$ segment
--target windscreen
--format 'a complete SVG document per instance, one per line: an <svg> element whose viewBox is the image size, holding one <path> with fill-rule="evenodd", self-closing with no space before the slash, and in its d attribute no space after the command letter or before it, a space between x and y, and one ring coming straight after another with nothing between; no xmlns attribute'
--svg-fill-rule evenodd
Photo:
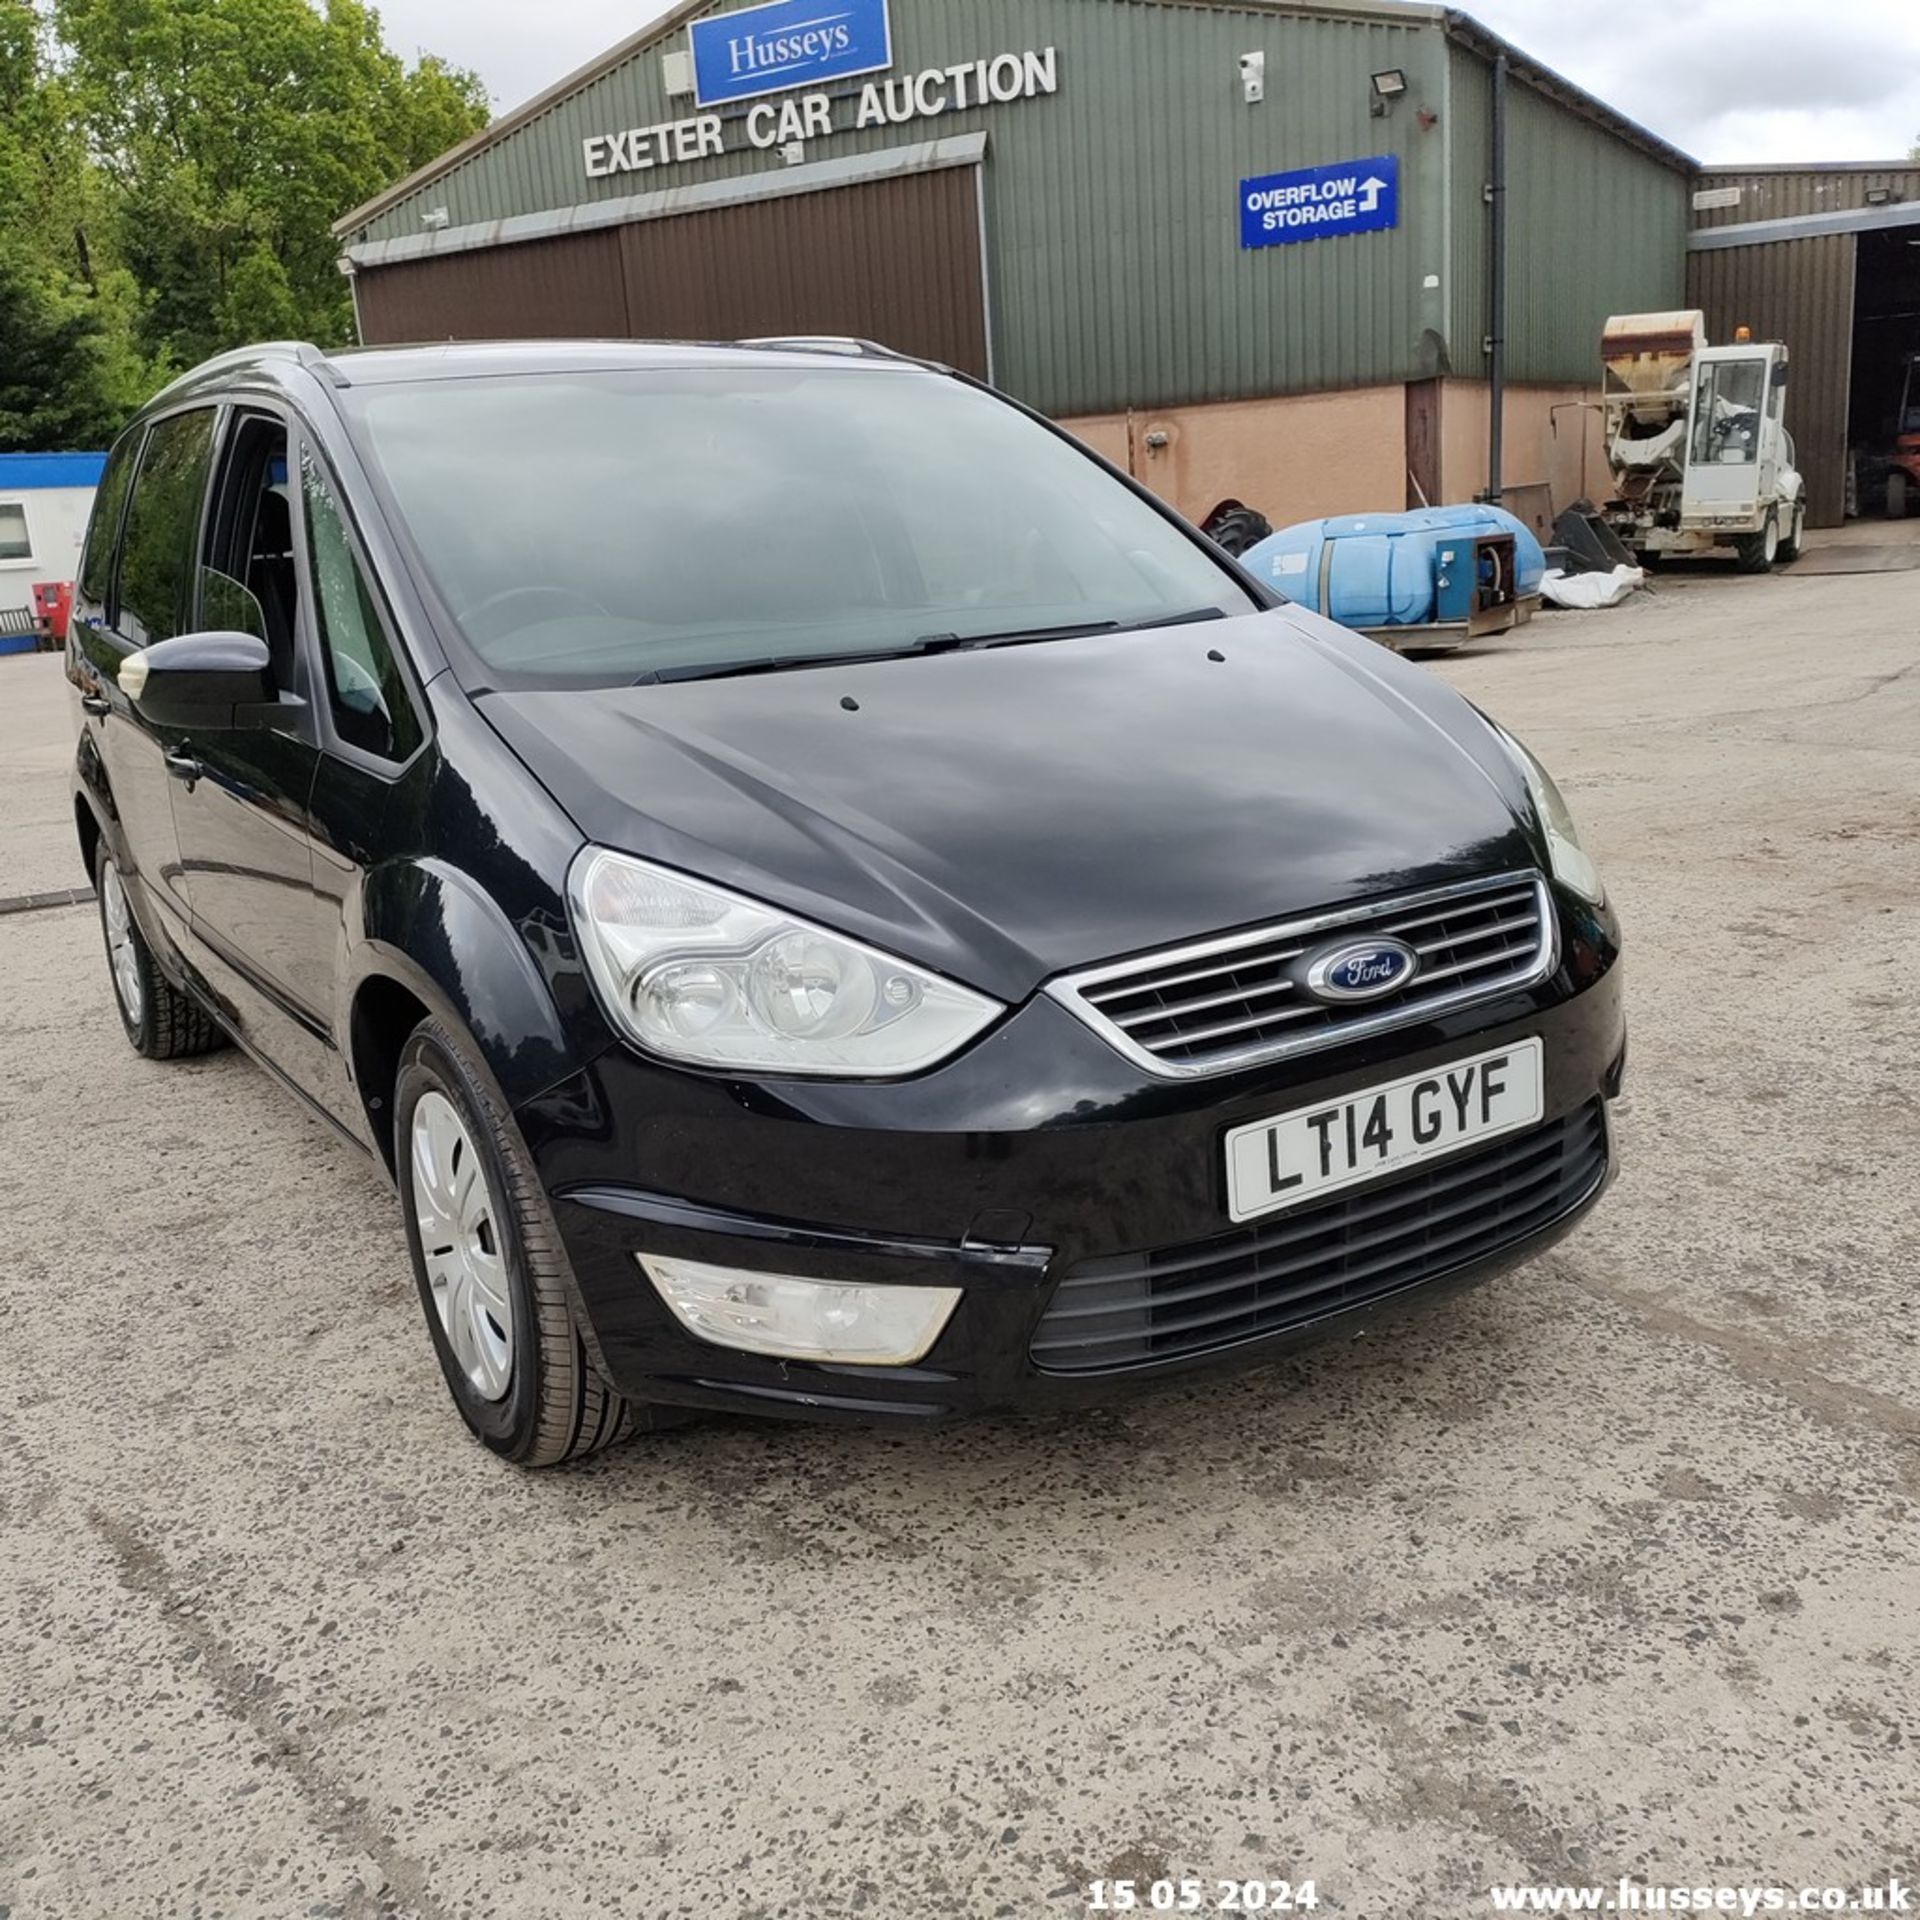
<svg viewBox="0 0 1920 1920"><path fill-rule="evenodd" d="M349 396L362 440L440 597L497 684L520 687L613 684L745 665L911 649L915 644L1248 612L1256 602L1207 552L1071 444L990 394L910 367L747 368L561 373L360 388Z"/></svg>
<svg viewBox="0 0 1920 1920"><path fill-rule="evenodd" d="M1694 403L1692 460L1694 464L1750 464L1757 460L1761 405L1764 397L1768 363L1764 355L1705 364L1699 372Z"/></svg>

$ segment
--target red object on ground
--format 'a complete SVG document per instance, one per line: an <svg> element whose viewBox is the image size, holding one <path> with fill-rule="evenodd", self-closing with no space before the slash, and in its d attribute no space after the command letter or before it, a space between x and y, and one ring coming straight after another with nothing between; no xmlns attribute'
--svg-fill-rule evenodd
<svg viewBox="0 0 1920 1920"><path fill-rule="evenodd" d="M73 582L56 583L35 583L32 589L38 616L44 622L53 641L64 646L66 641L74 594Z"/></svg>

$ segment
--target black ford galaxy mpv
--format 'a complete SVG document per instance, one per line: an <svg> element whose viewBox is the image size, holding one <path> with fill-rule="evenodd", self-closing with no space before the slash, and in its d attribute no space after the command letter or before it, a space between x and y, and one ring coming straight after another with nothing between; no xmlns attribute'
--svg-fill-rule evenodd
<svg viewBox="0 0 1920 1920"><path fill-rule="evenodd" d="M394 1173L429 1331L460 1413L491 1448L542 1466L700 1408L921 1422L982 1410L1074 1404L1186 1371L1247 1364L1537 1252L1602 1192L1624 1047L1616 924L1553 783L1526 751L1424 670L1280 602L1135 485L1041 420L960 377L847 341L728 347L561 344L356 353L267 346L211 363L164 392L113 450L86 543L69 668L80 707L75 803L126 1033L151 1058L234 1041Z"/></svg>

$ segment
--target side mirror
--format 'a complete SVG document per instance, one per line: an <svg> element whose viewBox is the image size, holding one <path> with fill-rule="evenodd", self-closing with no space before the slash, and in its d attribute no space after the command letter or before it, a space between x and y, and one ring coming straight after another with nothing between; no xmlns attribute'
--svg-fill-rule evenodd
<svg viewBox="0 0 1920 1920"><path fill-rule="evenodd" d="M263 640L241 632L217 631L182 635L128 655L118 667L117 682L143 716L157 725L203 732L228 731L265 725L276 706L269 649Z"/></svg>

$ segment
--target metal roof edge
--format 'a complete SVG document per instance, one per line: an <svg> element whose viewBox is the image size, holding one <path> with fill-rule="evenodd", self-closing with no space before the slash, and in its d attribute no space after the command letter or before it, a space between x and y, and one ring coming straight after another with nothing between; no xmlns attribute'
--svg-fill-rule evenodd
<svg viewBox="0 0 1920 1920"><path fill-rule="evenodd" d="M1449 40L1486 59L1505 52L1512 71L1550 99L1690 179L1702 171L1695 158L1524 51L1465 12L1449 6L1444 9L1443 31Z"/></svg>
<svg viewBox="0 0 1920 1920"><path fill-rule="evenodd" d="M716 0L682 0L675 6L610 49L578 67L526 101L500 114L487 125L334 222L331 231L338 238L364 225L421 188L454 171L463 162L529 124L660 39L665 38L691 18L712 8Z"/></svg>
<svg viewBox="0 0 1920 1920"><path fill-rule="evenodd" d="M1751 163L1703 163L1701 169L1703 179L1765 175L1783 176L1837 173L1909 173L1920 171L1920 159L1903 158L1880 160L1853 160Z"/></svg>
<svg viewBox="0 0 1920 1920"><path fill-rule="evenodd" d="M1809 214L1789 215L1767 220L1725 224L1694 229L1688 235L1688 252L1699 252L1920 224L1920 202L1894 202L1884 205Z"/></svg>
<svg viewBox="0 0 1920 1920"><path fill-rule="evenodd" d="M642 221L978 163L985 157L989 134L980 131L871 152L844 155L799 166L697 182L645 193L450 228L410 233L347 247L341 261L352 269L385 267L426 258L557 237Z"/></svg>

